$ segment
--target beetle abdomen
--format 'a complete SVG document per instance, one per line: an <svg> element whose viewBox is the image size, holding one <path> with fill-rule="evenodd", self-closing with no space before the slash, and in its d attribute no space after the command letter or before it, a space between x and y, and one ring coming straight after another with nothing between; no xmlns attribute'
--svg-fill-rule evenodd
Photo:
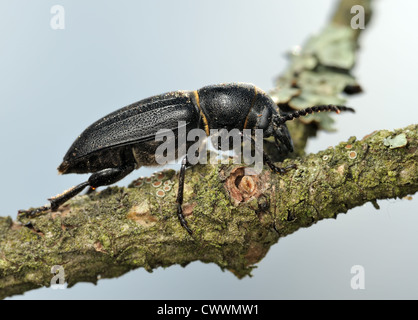
<svg viewBox="0 0 418 320"><path fill-rule="evenodd" d="M137 144L142 144L148 141L154 141L156 132L161 129L168 129L173 130L177 129L179 119L187 123L197 123L199 119L199 110L192 100L193 92L183 91L175 91L145 99L122 108L100 119L87 128L75 141L66 154L63 162L57 170L61 173L79 173L94 172L107 168L117 167L124 163L136 163L132 147Z"/></svg>

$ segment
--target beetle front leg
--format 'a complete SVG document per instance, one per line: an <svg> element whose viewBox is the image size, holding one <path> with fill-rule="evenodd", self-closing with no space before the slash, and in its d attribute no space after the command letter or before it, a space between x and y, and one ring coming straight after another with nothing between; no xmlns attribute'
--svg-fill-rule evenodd
<svg viewBox="0 0 418 320"><path fill-rule="evenodd" d="M269 167L273 172L282 174L286 173L289 169L295 169L296 167L295 163L284 168L279 167L275 165L268 154L263 150L262 149L263 157L263 162L269 166ZM253 135L251 135L250 138L256 149L257 144ZM243 135L244 138L246 138L249 136ZM260 152L260 150L256 150L256 152Z"/></svg>
<svg viewBox="0 0 418 320"><path fill-rule="evenodd" d="M263 150L263 161L269 166L271 170L277 173L283 174L287 172L290 169L295 169L297 165L293 164L288 166L284 168L283 168L276 166L270 158L268 154Z"/></svg>
<svg viewBox="0 0 418 320"><path fill-rule="evenodd" d="M194 234L193 233L191 229L188 226L187 222L184 217L182 208L183 200L184 183L185 179L185 172L186 168L189 164L188 160L187 159L187 154L183 159L181 164L181 168L179 174L179 181L178 192L176 201L177 205L177 215L181 225L185 228L190 235Z"/></svg>

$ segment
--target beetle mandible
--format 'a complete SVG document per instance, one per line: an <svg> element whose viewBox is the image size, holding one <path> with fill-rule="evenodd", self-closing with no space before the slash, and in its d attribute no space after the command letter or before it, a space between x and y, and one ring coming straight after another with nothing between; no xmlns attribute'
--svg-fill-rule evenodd
<svg viewBox="0 0 418 320"><path fill-rule="evenodd" d="M55 212L62 204L76 195L87 187L94 188L110 185L120 180L139 167L158 165L155 156L156 150L161 143L155 140L156 133L160 129L178 130L178 124L181 120L186 126L186 132L196 128L203 128L208 136L210 129L237 129L241 132L245 129L263 129L263 138L274 137L277 152L284 157L293 151L293 144L285 122L309 114L322 111L355 111L350 107L331 105L320 105L284 114L266 93L252 84L238 83L231 83L207 86L195 91L175 91L151 97L129 105L109 114L92 124L77 138L69 149L58 169L60 174L79 173L92 173L88 180L50 199L50 205L27 211L20 211L20 214L31 216L50 209ZM185 169L189 165L186 154L182 160L179 175L179 182L177 198L177 216L182 226L192 235L192 231L185 220L182 209ZM285 173L287 169L295 167L280 168L271 161L269 155L263 151L263 160L274 172Z"/></svg>

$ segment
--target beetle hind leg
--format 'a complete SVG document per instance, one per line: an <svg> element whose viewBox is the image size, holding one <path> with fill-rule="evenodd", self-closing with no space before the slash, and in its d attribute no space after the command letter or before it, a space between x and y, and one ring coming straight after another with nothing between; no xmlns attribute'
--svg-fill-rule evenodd
<svg viewBox="0 0 418 320"><path fill-rule="evenodd" d="M114 168L110 168L99 171L92 174L88 180L88 184L92 189L96 189L97 187L110 185L124 178L135 169L135 164L129 164L120 167Z"/></svg>
<svg viewBox="0 0 418 320"><path fill-rule="evenodd" d="M50 206L43 206L35 209L29 210L19 210L18 214L20 218L25 217L32 218L40 215L48 211L48 210L55 211L63 204L78 194L87 187L90 186L90 188L94 190L98 187L112 184L122 179L130 173L135 169L135 164L130 164L116 168L110 168L99 171L92 174L88 180L78 185L73 187L54 197L49 198Z"/></svg>
<svg viewBox="0 0 418 320"><path fill-rule="evenodd" d="M87 181L71 188L56 196L48 199L50 202L52 211L56 211L59 207L61 205L78 194L79 193L89 185L88 181Z"/></svg>
<svg viewBox="0 0 418 320"><path fill-rule="evenodd" d="M50 202L50 206L46 205L41 207L30 210L18 210L18 217L21 218L25 217L26 218L34 218L43 214L47 212L48 210L55 211L59 208L59 206L79 193L87 186L90 184L87 181L71 188L56 196L48 199Z"/></svg>
<svg viewBox="0 0 418 320"><path fill-rule="evenodd" d="M63 193L55 197L48 199L51 203L51 210L56 211L59 207L61 205L78 194L87 187L90 187L89 190L95 190L97 187L110 185L122 179L134 170L135 166L132 164L121 166L122 167L104 169L100 171L94 173L90 176L88 180L76 186L71 188Z"/></svg>
<svg viewBox="0 0 418 320"><path fill-rule="evenodd" d="M21 218L33 218L41 215L48 211L50 208L50 206L49 205L45 205L34 209L28 210L18 210L18 214L17 219L20 221Z"/></svg>

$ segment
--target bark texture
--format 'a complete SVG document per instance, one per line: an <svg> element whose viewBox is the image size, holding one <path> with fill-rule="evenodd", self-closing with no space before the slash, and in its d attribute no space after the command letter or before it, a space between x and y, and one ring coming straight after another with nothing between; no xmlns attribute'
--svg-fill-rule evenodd
<svg viewBox="0 0 418 320"><path fill-rule="evenodd" d="M81 281L97 282L98 277L105 278L117 277L135 268L142 267L150 271L158 267L165 267L175 264L186 265L192 261L212 262L235 273L239 278L249 274L254 264L264 257L268 250L278 239L291 233L302 227L307 227L324 218L331 218L352 208L377 199L399 198L417 192L418 186L418 124L394 131L377 131L359 140L354 137L332 148L294 160L286 160L283 165L296 164L297 168L283 175L277 175L266 169L259 175L244 175L243 167L235 165L198 165L188 170L185 188L185 212L190 226L194 232L193 238L181 227L175 215L175 201L177 186L177 177L174 171L166 171L146 181L137 180L129 188L111 187L97 194L76 197L57 212L46 214L31 220L31 224L26 226L7 217L0 218L0 298L42 286L49 286L52 277L51 267L58 264L64 267L66 281L70 286ZM168 187L164 197L157 196L157 184L162 181Z"/></svg>

